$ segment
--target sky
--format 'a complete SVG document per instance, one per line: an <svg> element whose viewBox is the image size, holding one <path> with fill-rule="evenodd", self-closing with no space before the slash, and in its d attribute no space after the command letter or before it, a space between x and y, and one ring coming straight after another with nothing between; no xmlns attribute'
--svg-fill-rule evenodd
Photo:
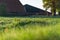
<svg viewBox="0 0 60 40"><path fill-rule="evenodd" d="M20 0L23 5L28 4L38 8L43 9L43 5L42 0Z"/></svg>

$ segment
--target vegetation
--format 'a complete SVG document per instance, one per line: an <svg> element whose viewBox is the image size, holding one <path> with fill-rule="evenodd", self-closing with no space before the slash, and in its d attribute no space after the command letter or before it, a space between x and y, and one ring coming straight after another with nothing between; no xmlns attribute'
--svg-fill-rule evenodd
<svg viewBox="0 0 60 40"><path fill-rule="evenodd" d="M53 14L55 16L57 11L60 12L60 3L59 5L60 1L60 0L43 0L43 2L44 6L43 4L44 8L46 8L47 11L50 7L51 9L52 16Z"/></svg>
<svg viewBox="0 0 60 40"><path fill-rule="evenodd" d="M0 40L60 40L60 18L52 18L50 17L51 18L46 18L34 17L36 18L32 17L0 17Z"/></svg>

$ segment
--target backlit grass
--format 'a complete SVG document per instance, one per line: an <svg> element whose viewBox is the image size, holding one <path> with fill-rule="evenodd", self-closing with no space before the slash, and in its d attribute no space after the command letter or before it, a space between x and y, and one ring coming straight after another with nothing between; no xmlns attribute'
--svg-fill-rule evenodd
<svg viewBox="0 0 60 40"><path fill-rule="evenodd" d="M60 40L60 18L38 18L24 17L0 17L0 40Z"/></svg>

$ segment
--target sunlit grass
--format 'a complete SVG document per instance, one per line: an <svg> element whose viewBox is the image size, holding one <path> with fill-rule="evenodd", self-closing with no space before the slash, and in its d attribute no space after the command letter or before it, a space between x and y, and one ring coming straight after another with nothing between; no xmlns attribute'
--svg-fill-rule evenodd
<svg viewBox="0 0 60 40"><path fill-rule="evenodd" d="M29 17L31 18L27 17L0 17L0 40L60 40L60 18L33 18Z"/></svg>

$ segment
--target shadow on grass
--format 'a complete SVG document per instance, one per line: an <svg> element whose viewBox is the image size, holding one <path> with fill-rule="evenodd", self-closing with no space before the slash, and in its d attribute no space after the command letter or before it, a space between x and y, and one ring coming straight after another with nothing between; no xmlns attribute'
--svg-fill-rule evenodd
<svg viewBox="0 0 60 40"><path fill-rule="evenodd" d="M23 21L25 22L19 22L15 25L17 26L21 26L30 25L36 25L45 26L52 25L56 25L58 23L56 22L52 22L40 21L27 21L29 22Z"/></svg>
<svg viewBox="0 0 60 40"><path fill-rule="evenodd" d="M60 16L59 15L55 16L51 16L41 15L30 15L26 16L0 16L1 17L13 17L11 18L16 17L21 18L19 17L26 18L60 18Z"/></svg>

